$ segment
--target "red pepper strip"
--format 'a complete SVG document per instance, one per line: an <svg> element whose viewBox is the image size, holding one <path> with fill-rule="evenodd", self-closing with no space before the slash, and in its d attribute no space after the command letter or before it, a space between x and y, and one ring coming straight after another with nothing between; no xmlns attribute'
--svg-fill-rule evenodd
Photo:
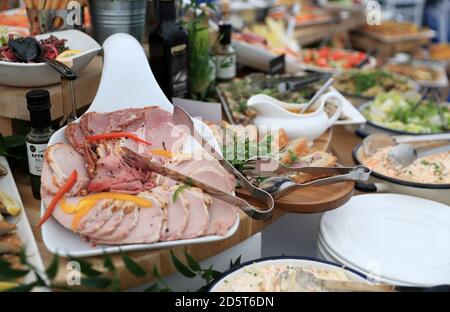
<svg viewBox="0 0 450 312"><path fill-rule="evenodd" d="M39 222L38 227L39 227L47 221L53 213L54 209L55 209L57 204L63 197L73 186L76 183L77 179L77 171L75 170L74 169L66 182L58 191L54 196L52 200L46 210L44 215Z"/></svg>
<svg viewBox="0 0 450 312"><path fill-rule="evenodd" d="M140 138L136 135L132 133L126 132L112 132L110 133L100 134L89 136L86 137L87 140L92 141L110 139L121 138L123 137L131 139L135 141L149 145L153 144Z"/></svg>

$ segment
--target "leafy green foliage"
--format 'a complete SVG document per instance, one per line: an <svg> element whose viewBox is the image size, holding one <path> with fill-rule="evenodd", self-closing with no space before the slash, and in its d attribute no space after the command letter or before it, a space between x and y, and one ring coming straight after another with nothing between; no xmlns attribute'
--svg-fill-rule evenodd
<svg viewBox="0 0 450 312"><path fill-rule="evenodd" d="M15 159L26 159L25 136L23 135L16 135L4 137L0 132L0 156L9 157Z"/></svg>
<svg viewBox="0 0 450 312"><path fill-rule="evenodd" d="M124 264L129 272L133 274L134 276L139 277L143 277L147 275L147 273L143 267L142 267L128 256L125 254L123 254L122 257Z"/></svg>
<svg viewBox="0 0 450 312"><path fill-rule="evenodd" d="M121 291L120 282L117 269L110 255L106 254L103 255L103 270L94 269L92 263L73 257L68 258L70 261L74 261L79 263L82 276L81 281L81 287L61 285L55 283L55 279L58 273L60 263L59 258L56 254L45 271L47 277L44 281L39 272L28 262L24 250L21 254L21 261L24 267L23 269L14 269L8 261L0 259L0 281L13 281L30 273L34 273L36 279L33 283L21 284L6 291L15 292L27 292L31 291L36 287L45 287L51 289L57 289L61 291L96 290L106 290ZM179 259L171 249L170 253L172 262L177 271L185 277L191 279L199 277L204 281L204 285L196 291L207 291L211 284L220 277L222 273L214 269L212 265L207 268L202 268L195 258L185 250L183 252L185 262ZM122 260L127 270L136 277L143 277L150 274L156 279L155 283L144 289L144 292L171 292L172 290L162 277L157 267L153 267L151 272L148 271L129 256L123 253ZM241 257L239 257L234 261L230 261L230 268L240 265Z"/></svg>

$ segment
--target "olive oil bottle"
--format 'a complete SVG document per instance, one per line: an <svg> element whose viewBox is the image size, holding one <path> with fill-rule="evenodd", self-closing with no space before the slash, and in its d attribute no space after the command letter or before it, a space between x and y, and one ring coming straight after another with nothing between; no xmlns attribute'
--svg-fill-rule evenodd
<svg viewBox="0 0 450 312"><path fill-rule="evenodd" d="M188 93L189 78L188 73L189 60L188 59L188 34L177 20L176 15L176 8L174 0L160 0L156 2L158 15L158 27L149 35L150 57L150 65L157 81L167 98L171 101L173 97L186 97Z"/></svg>
<svg viewBox="0 0 450 312"><path fill-rule="evenodd" d="M44 157L48 142L54 131L51 126L51 114L50 110L51 106L49 92L45 90L32 90L26 94L27 103L27 107L30 113L31 130L26 137L26 142L28 162L33 196L37 199L40 199L40 188L43 163L44 163Z"/></svg>

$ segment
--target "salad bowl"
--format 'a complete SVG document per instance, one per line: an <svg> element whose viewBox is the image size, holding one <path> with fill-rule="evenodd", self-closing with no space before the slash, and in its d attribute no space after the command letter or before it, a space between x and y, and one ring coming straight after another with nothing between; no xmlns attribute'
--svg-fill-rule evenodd
<svg viewBox="0 0 450 312"><path fill-rule="evenodd" d="M37 87L55 84L60 82L60 75L46 63L18 63L14 62L0 61L0 84L19 87ZM70 50L78 50L82 52L73 56L73 64L72 71L77 74L88 65L91 61L101 50L101 46L92 38L88 35L78 30L68 30L64 31L56 32L35 36L37 40L45 39L52 35L58 38L67 40L66 45Z"/></svg>

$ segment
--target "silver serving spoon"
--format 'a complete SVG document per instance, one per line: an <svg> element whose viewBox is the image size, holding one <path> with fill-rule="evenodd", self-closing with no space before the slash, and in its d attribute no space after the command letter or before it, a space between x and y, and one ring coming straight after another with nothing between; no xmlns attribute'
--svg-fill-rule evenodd
<svg viewBox="0 0 450 312"><path fill-rule="evenodd" d="M404 167L409 165L418 159L424 157L436 154L445 152L450 151L450 144L445 145L437 147L429 148L415 148L411 145L402 143L393 147L389 152L388 156L391 161Z"/></svg>
<svg viewBox="0 0 450 312"><path fill-rule="evenodd" d="M299 291L311 288L315 288L317 287L326 291L345 292L423 292L448 292L450 288L450 285L442 285L430 287L410 286L405 286L382 284L375 284L367 282L330 280L317 278L314 274L300 268L297 268L292 271L287 270L280 273L280 291L286 291L290 290L295 291Z"/></svg>
<svg viewBox="0 0 450 312"><path fill-rule="evenodd" d="M286 176L279 176L268 178L260 183L259 188L271 194L276 199L286 196L299 189L311 186L319 186L328 185L340 182L349 181L366 181L369 179L371 171L368 167L362 166L357 166L355 167L335 167L325 168L309 167L299 168L295 171L306 173L334 173L335 175L317 179L310 182L298 183Z"/></svg>
<svg viewBox="0 0 450 312"><path fill-rule="evenodd" d="M363 140L363 150L365 155L370 155L380 148L391 146L394 146L401 143L426 142L443 141L450 141L450 133L444 133L425 135L404 135L392 136L382 133L375 133L368 136Z"/></svg>
<svg viewBox="0 0 450 312"><path fill-rule="evenodd" d="M334 82L334 78L332 77L330 77L325 83L316 93L310 100L307 104L300 112L300 114L305 113L320 97L333 83Z"/></svg>
<svg viewBox="0 0 450 312"><path fill-rule="evenodd" d="M35 38L31 37L27 37L25 38L21 38L8 41L8 45L15 57L20 60L26 62L45 62L48 64L62 76L69 80L73 80L76 79L76 75L72 72L70 68L60 62L43 57L43 51L41 46Z"/></svg>

